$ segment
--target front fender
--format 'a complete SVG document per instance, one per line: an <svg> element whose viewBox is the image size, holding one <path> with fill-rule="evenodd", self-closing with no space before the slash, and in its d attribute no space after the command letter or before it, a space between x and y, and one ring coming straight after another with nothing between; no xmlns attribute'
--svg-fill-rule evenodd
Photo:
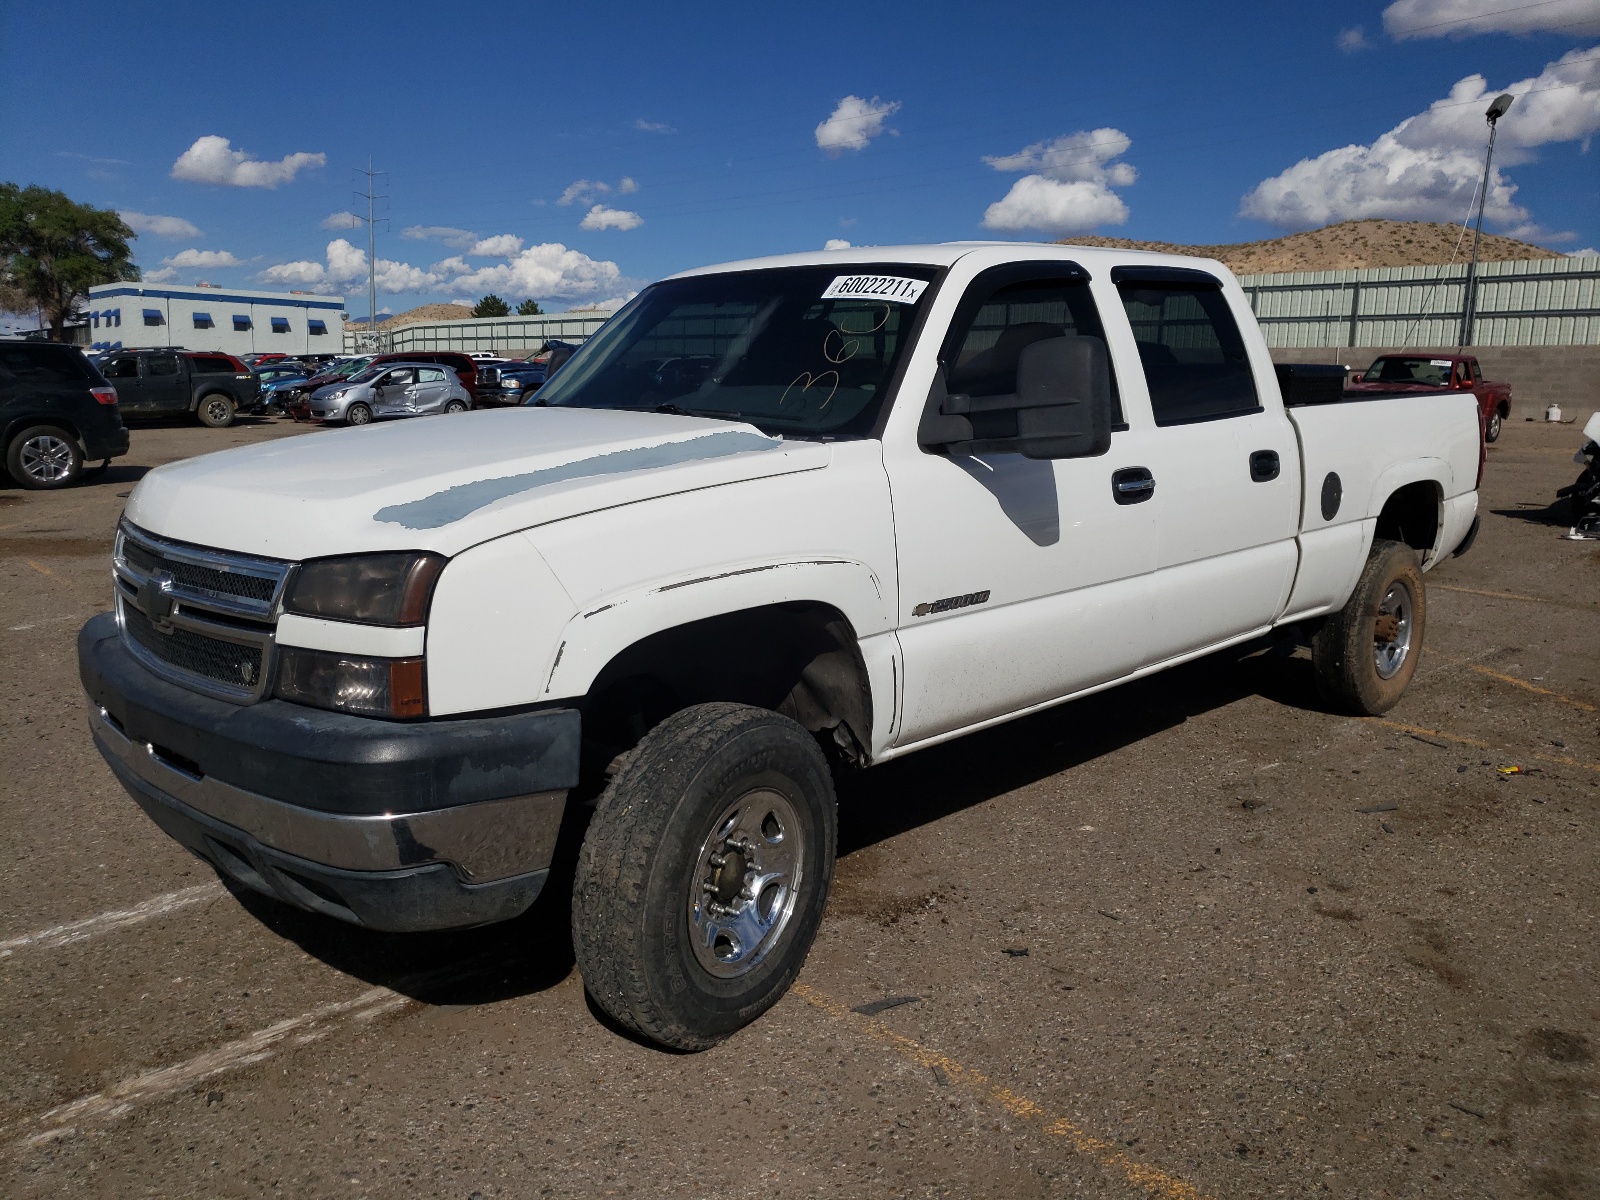
<svg viewBox="0 0 1600 1200"><path fill-rule="evenodd" d="M574 614L562 630L556 658L540 699L584 696L607 663L628 647L649 636L705 618L795 601L823 603L839 611L860 635L882 627L888 603L882 581L868 565L848 558L777 559L698 572L617 593ZM876 671L869 655L869 674Z"/></svg>

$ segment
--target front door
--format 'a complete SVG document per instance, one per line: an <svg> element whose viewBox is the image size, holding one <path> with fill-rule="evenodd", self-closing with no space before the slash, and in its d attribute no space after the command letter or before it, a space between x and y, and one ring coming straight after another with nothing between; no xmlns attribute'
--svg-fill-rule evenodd
<svg viewBox="0 0 1600 1200"><path fill-rule="evenodd" d="M190 406L189 386L176 353L160 353L143 356L144 375L143 384L150 412L162 414L174 414L187 412Z"/></svg>
<svg viewBox="0 0 1600 1200"><path fill-rule="evenodd" d="M1259 371L1271 372L1270 363L1251 361L1235 312L1218 279L1198 270L1121 266L1111 272L1137 348L1156 428L1147 464L1155 481L1150 511L1156 523L1158 595L1151 641L1152 658L1162 659L1186 654L1268 626L1284 609L1298 562L1297 535L1301 485L1299 446L1292 425L1276 399L1264 404L1255 384Z"/></svg>
<svg viewBox="0 0 1600 1200"><path fill-rule="evenodd" d="M378 382L374 389L374 410L376 414L399 414L411 411L413 386L415 382L415 368L403 367L390 370Z"/></svg>
<svg viewBox="0 0 1600 1200"><path fill-rule="evenodd" d="M124 354L110 358L101 371L117 391L120 411L126 416L136 416L147 415L150 411L140 373L138 355Z"/></svg>
<svg viewBox="0 0 1600 1200"><path fill-rule="evenodd" d="M1150 508L1136 489L1117 493L1116 476L1148 465L1154 429L1117 425L1109 455L1043 461L1012 454L952 456L925 451L908 440L885 440L885 463L892 493L900 578L898 623L905 670L902 713L893 744L907 746L1044 703L1129 673L1142 662L1152 613L1150 586L1156 561ZM1034 341L1067 335L1105 337L1089 279L1071 263L1059 262L1001 266L980 273L968 287L939 356L946 391L977 396L1014 393L1020 351Z"/></svg>

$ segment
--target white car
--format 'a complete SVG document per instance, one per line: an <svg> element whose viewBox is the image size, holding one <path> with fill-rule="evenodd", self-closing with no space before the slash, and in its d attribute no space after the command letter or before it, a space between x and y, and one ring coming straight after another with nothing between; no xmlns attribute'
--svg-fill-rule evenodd
<svg viewBox="0 0 1600 1200"><path fill-rule="evenodd" d="M95 742L134 797L167 831L240 885L375 930L437 929L501 921L527 909L546 881L571 789L598 795L577 862L572 914L577 960L595 1003L641 1037L689 1050L715 1044L774 1004L797 975L824 913L836 843L833 772L859 769L1291 626L1310 638L1316 675L1332 704L1373 715L1398 702L1417 665L1427 618L1422 572L1471 543L1483 449L1471 394L1341 399L1341 368L1276 368L1243 293L1221 263L1137 251L1007 243L857 249L763 259L687 272L646 288L576 352L530 406L487 411L471 422L406 423L361 435L280 441L165 465L143 476L129 499L114 558L116 613L92 618L78 640ZM1046 857L1054 830L1042 829L1030 850Z"/></svg>

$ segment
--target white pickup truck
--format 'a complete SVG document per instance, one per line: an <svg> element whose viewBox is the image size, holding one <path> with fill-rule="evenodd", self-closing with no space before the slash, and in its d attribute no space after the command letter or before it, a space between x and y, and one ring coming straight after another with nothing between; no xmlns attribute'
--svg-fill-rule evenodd
<svg viewBox="0 0 1600 1200"><path fill-rule="evenodd" d="M1155 254L1047 245L969 243L790 255L691 271L648 287L606 324L525 407L315 435L225 451L152 470L132 492L115 544L114 612L88 622L78 644L94 739L119 779L160 826L238 885L375 930L422 930L485 924L524 912L549 877L559 829L581 834L571 911L577 960L595 1002L642 1037L682 1049L711 1046L773 1005L796 976L820 923L834 868L836 770L865 767L1293 625L1311 639L1316 673L1331 704L1371 714L1395 704L1417 667L1426 610L1421 572L1471 542L1483 456L1479 418L1470 393L1350 400L1314 368L1276 370L1242 292L1220 263Z"/></svg>

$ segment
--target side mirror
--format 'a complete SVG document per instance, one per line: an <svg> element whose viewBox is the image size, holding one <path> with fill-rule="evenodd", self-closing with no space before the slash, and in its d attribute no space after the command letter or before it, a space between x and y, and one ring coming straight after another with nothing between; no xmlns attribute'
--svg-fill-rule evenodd
<svg viewBox="0 0 1600 1200"><path fill-rule="evenodd" d="M1017 391L1013 394L976 397L947 391L943 370L935 381L919 430L919 445L956 456L1007 451L1039 460L1104 455L1110 448L1112 413L1109 358L1104 341L1094 337L1064 336L1032 342L1020 352L1017 370Z"/></svg>

